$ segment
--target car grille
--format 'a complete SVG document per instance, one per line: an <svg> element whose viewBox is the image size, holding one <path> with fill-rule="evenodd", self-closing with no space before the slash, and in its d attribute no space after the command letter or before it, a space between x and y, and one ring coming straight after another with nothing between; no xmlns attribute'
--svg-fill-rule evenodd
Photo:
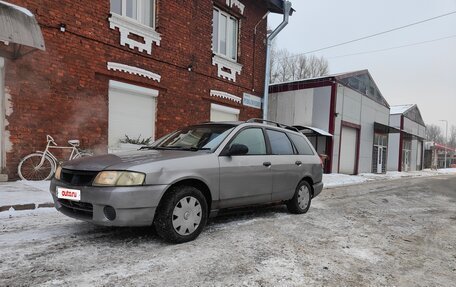
<svg viewBox="0 0 456 287"><path fill-rule="evenodd" d="M90 186L98 173L99 172L93 171L83 171L69 170L63 169L61 173L61 178L59 179L63 182L68 184L72 186Z"/></svg>
<svg viewBox="0 0 456 287"><path fill-rule="evenodd" d="M91 219L93 215L93 205L90 203L72 201L64 199L58 199L58 201L62 206L65 210L66 210L82 217L86 217Z"/></svg>

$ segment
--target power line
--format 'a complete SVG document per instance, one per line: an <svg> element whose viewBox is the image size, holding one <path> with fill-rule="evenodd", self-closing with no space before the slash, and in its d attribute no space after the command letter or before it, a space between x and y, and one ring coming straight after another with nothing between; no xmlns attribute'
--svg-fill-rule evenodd
<svg viewBox="0 0 456 287"><path fill-rule="evenodd" d="M362 37L336 44L321 48L290 56L289 58L304 55L321 51L348 44L359 41L367 39L381 35L399 30L427 22L444 17L454 14L456 14L456 11L452 11L447 13L443 14L430 18L416 22L405 25L384 31Z"/></svg>
<svg viewBox="0 0 456 287"><path fill-rule="evenodd" d="M338 56L328 57L328 59L334 59L352 56L368 54L380 52L397 49L403 48L407 47L420 45L433 42L439 41L456 37L456 35L453 35L449 36L436 39L419 42L404 45L387 48L362 52L349 54L343 55Z"/></svg>

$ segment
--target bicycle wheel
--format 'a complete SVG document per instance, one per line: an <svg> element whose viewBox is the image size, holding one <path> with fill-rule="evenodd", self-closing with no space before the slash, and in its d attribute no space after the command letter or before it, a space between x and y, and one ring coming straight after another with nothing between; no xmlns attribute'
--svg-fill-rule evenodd
<svg viewBox="0 0 456 287"><path fill-rule="evenodd" d="M38 153L34 153L26 156L20 162L18 166L18 174L21 179L24 180L36 181L47 180L51 178L55 171L55 164L48 156L44 156L43 164L39 167L43 154Z"/></svg>
<svg viewBox="0 0 456 287"><path fill-rule="evenodd" d="M88 152L83 151L78 153L71 159L76 159L84 157L88 157L93 156L93 154L89 152Z"/></svg>

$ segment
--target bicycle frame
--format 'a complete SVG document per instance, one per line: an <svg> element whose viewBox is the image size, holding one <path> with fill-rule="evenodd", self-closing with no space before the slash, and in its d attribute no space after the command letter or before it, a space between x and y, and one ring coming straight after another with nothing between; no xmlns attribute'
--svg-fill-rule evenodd
<svg viewBox="0 0 456 287"><path fill-rule="evenodd" d="M80 153L78 149L74 146L53 146L49 145L52 143L56 143L52 140L48 140L48 142L44 151L37 151L37 153L41 153L42 157L40 162L36 168L38 169L41 168L42 164L44 163L45 157L46 155L50 157L54 164L54 167L57 167L58 163L62 162L56 158L50 150L51 149L70 149L72 150L68 160L70 160L76 157Z"/></svg>

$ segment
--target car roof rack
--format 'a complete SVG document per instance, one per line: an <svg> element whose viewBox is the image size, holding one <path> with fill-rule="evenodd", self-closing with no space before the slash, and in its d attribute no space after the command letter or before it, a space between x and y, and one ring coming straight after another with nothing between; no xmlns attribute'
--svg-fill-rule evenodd
<svg viewBox="0 0 456 287"><path fill-rule="evenodd" d="M250 123L264 123L264 122L273 124L277 126L278 127L286 129L293 131L299 132L299 131L296 127L290 126L273 121L269 120L267 120L259 118L252 118L248 120L245 122Z"/></svg>

